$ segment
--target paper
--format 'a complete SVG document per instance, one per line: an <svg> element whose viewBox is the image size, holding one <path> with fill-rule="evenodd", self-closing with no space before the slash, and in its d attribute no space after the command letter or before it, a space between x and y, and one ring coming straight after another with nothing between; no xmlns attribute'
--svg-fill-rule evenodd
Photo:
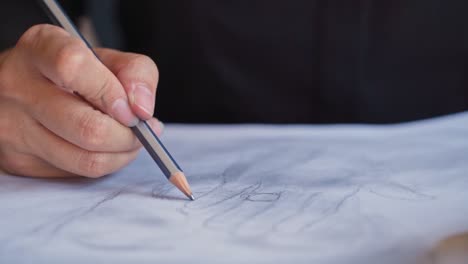
<svg viewBox="0 0 468 264"><path fill-rule="evenodd" d="M448 235L468 229L468 112L442 118L399 125L381 126L345 125L317 126L168 126L163 141L185 171L197 201L190 202L176 189L170 185L145 151L128 167L118 173L98 180L86 179L50 180L0 176L0 263L301 263L412 263L438 240Z"/></svg>

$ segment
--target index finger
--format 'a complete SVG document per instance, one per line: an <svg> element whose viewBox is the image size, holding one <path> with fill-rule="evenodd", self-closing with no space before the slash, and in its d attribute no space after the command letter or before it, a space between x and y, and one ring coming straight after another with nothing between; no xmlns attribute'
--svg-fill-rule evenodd
<svg viewBox="0 0 468 264"><path fill-rule="evenodd" d="M69 91L78 93L87 101L97 108L110 115L118 121L127 126L135 126L139 121L136 115L131 110L125 90L117 78L110 70L106 68L85 44L81 40L74 37L59 27L48 25L41 25L33 27L25 33L19 42L19 47L23 48L30 57L40 73L55 84Z"/></svg>
<svg viewBox="0 0 468 264"><path fill-rule="evenodd" d="M105 66L112 72L113 72L125 89L129 98L130 105L134 113L144 120L151 118L154 113L156 92L159 76L158 70L156 65L152 59L144 55L101 48L94 49Z"/></svg>

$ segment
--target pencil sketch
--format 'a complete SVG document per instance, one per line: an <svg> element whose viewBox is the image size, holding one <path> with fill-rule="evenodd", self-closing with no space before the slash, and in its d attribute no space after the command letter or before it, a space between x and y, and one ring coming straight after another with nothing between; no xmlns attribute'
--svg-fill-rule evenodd
<svg viewBox="0 0 468 264"><path fill-rule="evenodd" d="M108 261L116 263L139 262L183 263L193 259L209 263L275 263L279 262L320 263L382 263L409 263L436 240L448 234L468 228L467 200L468 196L468 161L468 113L438 119L391 126L291 126L170 126L164 139L185 170L197 200L190 202L164 178L145 152L130 166L120 172L101 179L32 179L0 175L0 263L73 263Z"/></svg>

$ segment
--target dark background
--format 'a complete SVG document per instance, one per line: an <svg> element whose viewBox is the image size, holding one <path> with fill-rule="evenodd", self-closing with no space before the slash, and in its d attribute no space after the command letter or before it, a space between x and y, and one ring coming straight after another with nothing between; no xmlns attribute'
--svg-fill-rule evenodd
<svg viewBox="0 0 468 264"><path fill-rule="evenodd" d="M468 110L467 66L468 56L468 2L459 0L399 0L391 1L361 0L357 1L333 0L326 1L296 0L287 2L278 0L222 1L209 0L197 1L176 0L172 1L145 0L123 1L112 0L90 1L86 6L84 1L62 0L67 10L74 18L85 12L94 19L102 45L146 54L152 57L158 65L161 77L158 89L157 116L167 122L235 123L240 122L289 123L387 123L415 120ZM31 0L6 0L0 6L0 48L11 47L22 33L33 24L47 21L37 9L32 8Z"/></svg>

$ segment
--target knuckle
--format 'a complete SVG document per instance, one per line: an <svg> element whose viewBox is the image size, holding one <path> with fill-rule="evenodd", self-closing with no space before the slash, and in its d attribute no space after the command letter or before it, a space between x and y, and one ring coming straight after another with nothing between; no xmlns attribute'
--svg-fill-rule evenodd
<svg viewBox="0 0 468 264"><path fill-rule="evenodd" d="M35 45L44 38L49 35L65 35L66 33L64 30L59 27L47 24L39 24L33 26L26 30L23 34L19 39L17 43L18 48L19 47L31 47L31 45Z"/></svg>
<svg viewBox="0 0 468 264"><path fill-rule="evenodd" d="M147 57L150 61L150 66L148 67L151 67L153 72L154 72L154 76L156 79L157 81L159 78L159 70L156 64L151 58Z"/></svg>
<svg viewBox="0 0 468 264"><path fill-rule="evenodd" d="M84 151L80 156L78 162L78 171L84 176L92 178L99 178L108 174L109 172L110 162L107 157L103 154L95 152Z"/></svg>
<svg viewBox="0 0 468 264"><path fill-rule="evenodd" d="M23 47L24 46L28 46L35 43L40 35L45 31L46 25L34 25L25 31L21 37L19 39L17 43L17 46Z"/></svg>
<svg viewBox="0 0 468 264"><path fill-rule="evenodd" d="M72 39L67 43L57 50L53 63L53 67L55 68L60 85L64 87L69 87L74 80L77 74L84 64L89 54L88 50L81 41Z"/></svg>
<svg viewBox="0 0 468 264"><path fill-rule="evenodd" d="M135 55L132 61L134 63L138 65L148 66L152 67L156 67L156 65L153 60L149 57L145 55L137 54L139 55Z"/></svg>
<svg viewBox="0 0 468 264"><path fill-rule="evenodd" d="M140 68L149 69L154 72L154 73L157 79L159 76L159 72L156 64L149 56L138 54L134 54L134 55L130 61L129 62L129 66L133 68Z"/></svg>
<svg viewBox="0 0 468 264"><path fill-rule="evenodd" d="M102 146L105 142L109 135L109 128L107 120L96 115L84 115L79 118L78 124L79 130L79 144L84 148L88 150L94 151L98 151Z"/></svg>
<svg viewBox="0 0 468 264"><path fill-rule="evenodd" d="M109 96L114 94L113 87L114 89L113 84L114 84L110 76L105 75L101 77L101 83L98 88L99 89L96 89L95 93L91 94L88 96L91 101L104 103L103 99L106 95Z"/></svg>

